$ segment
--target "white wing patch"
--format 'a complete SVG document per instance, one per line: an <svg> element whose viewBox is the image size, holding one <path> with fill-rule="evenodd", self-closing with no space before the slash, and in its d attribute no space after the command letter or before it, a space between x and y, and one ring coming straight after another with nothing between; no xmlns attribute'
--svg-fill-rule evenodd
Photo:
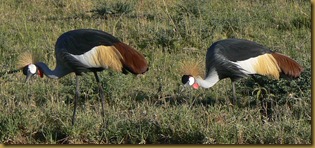
<svg viewBox="0 0 315 148"><path fill-rule="evenodd" d="M85 53L80 55L76 55L70 54L84 65L89 68L98 68L103 66L100 63L98 59L98 46L93 48L92 49ZM102 67L104 68L109 68L107 67Z"/></svg>
<svg viewBox="0 0 315 148"><path fill-rule="evenodd" d="M253 57L255 58L250 58L246 60L234 62L231 62L239 66L242 70L242 72L246 73L247 74L255 74L257 73L255 69L256 64L257 66L258 61L257 57Z"/></svg>
<svg viewBox="0 0 315 148"><path fill-rule="evenodd" d="M83 54L79 55L75 55L71 54L71 56L72 56L83 64L87 68L102 68L106 69L110 68L115 71L121 71L123 66L121 61L123 58L119 51L113 46L105 46L101 45L91 49L91 50Z"/></svg>

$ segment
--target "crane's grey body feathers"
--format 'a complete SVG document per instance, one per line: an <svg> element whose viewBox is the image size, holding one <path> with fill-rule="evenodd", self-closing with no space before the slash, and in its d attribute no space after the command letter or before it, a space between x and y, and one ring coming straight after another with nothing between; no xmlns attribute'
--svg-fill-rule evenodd
<svg viewBox="0 0 315 148"><path fill-rule="evenodd" d="M103 45L106 46L111 46L115 43L121 42L118 39L111 35L105 32L97 30L89 29L77 29L79 30L74 30L66 32L63 34L57 39L55 47L56 47L56 53L58 53L57 49L58 50L60 49L64 49L69 53L75 55L80 55L85 53L97 46Z"/></svg>
<svg viewBox="0 0 315 148"><path fill-rule="evenodd" d="M262 45L252 41L241 39L236 39L230 38L232 39L227 39L218 41L212 44L208 50L209 53L207 55L213 54L214 55L223 55L227 59L234 62L239 61L247 60L247 59L268 53L272 53L274 52Z"/></svg>

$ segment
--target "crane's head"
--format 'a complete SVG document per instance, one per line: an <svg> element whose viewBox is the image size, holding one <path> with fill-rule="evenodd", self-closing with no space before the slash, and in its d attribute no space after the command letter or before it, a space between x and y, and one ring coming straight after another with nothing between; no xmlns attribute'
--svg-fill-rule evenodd
<svg viewBox="0 0 315 148"><path fill-rule="evenodd" d="M197 83L195 78L191 75L183 75L182 78L182 83L186 86L191 86L195 89L198 89L199 88L199 84Z"/></svg>
<svg viewBox="0 0 315 148"><path fill-rule="evenodd" d="M196 78L199 77L202 70L199 65L201 65L201 62L198 62L198 60L190 59L186 59L186 60L182 62L179 68L179 71L182 75L182 82L184 85L185 86L191 86L195 89L197 89L199 88L199 84L197 83Z"/></svg>
<svg viewBox="0 0 315 148"><path fill-rule="evenodd" d="M18 58L18 61L17 65L20 70L22 70L24 75L26 75L26 77L25 82L26 82L33 76L40 75L38 76L43 77L43 73L42 72L37 65L33 63L37 63L37 56L39 56L35 53L27 52L23 52L25 53L20 54Z"/></svg>
<svg viewBox="0 0 315 148"><path fill-rule="evenodd" d="M22 69L24 75L26 75L25 83L26 82L33 76L38 75L41 77L43 77L43 74L39 68L34 64L30 64L26 66Z"/></svg>

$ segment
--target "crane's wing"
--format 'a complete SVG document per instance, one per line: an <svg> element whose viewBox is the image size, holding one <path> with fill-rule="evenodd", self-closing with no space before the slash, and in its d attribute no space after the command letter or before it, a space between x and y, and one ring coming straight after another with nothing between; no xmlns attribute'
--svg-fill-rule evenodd
<svg viewBox="0 0 315 148"><path fill-rule="evenodd" d="M241 69L244 68L240 66L235 63L239 61L244 61L254 57L256 57L263 54L272 52L272 51L261 45L251 41L240 39L223 39L225 40L221 40L214 43L208 48L206 56L206 78L212 71L216 71L219 75L219 78L222 79L229 77L233 80L239 79L245 77L247 77L250 72L246 73ZM247 63L244 63L249 67L253 66L252 65L249 60Z"/></svg>
<svg viewBox="0 0 315 148"><path fill-rule="evenodd" d="M146 60L143 55L138 52L134 49L126 44L121 42L117 42L119 43L115 43L114 46L119 51L123 58L123 65L124 69L122 70L126 70L134 74L141 74L145 73L148 69L148 65ZM125 71L124 72L125 74Z"/></svg>
<svg viewBox="0 0 315 148"><path fill-rule="evenodd" d="M117 56L123 56L120 59L123 68L122 69L125 74L127 70L128 71L134 74L141 74L147 71L148 67L147 61L145 59L143 55L131 47L121 42L116 38L110 34L99 30L89 29L80 29L76 30L69 31L61 35L58 39L56 43L56 54L60 50L66 51L70 54L75 55L81 55L85 54L89 52L93 49L100 47L102 47L102 52L104 56L108 50L108 48L112 48L112 51L116 52L116 50L121 54ZM101 52L94 53L97 54ZM104 67L101 65L97 65L100 66ZM102 60L102 58L98 59ZM101 61L99 63L103 62Z"/></svg>
<svg viewBox="0 0 315 148"><path fill-rule="evenodd" d="M217 42L211 45L211 46L208 50L209 54L212 54L213 51L215 54L219 54L224 56L225 57L229 60L234 62L247 60L247 59L259 56L260 55L262 55L266 53L272 53L273 51L262 45L252 41L241 39L226 39Z"/></svg>
<svg viewBox="0 0 315 148"><path fill-rule="evenodd" d="M219 75L220 79L224 78L229 77L234 80L245 77L249 74L253 74L268 75L278 79L281 73L291 76L295 77L299 76L302 70L301 66L296 62L288 57L274 52L264 46L252 41L241 39L227 39L218 41L211 45L207 52L206 59L206 65L207 71L206 76L214 69Z"/></svg>

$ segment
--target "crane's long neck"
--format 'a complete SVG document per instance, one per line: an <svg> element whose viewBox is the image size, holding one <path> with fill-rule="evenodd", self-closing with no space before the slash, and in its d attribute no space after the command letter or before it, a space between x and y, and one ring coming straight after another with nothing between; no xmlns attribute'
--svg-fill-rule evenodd
<svg viewBox="0 0 315 148"><path fill-rule="evenodd" d="M197 82L199 85L200 86L204 88L209 88L216 84L219 80L220 80L218 75L216 71L213 71L211 72L207 75L205 79L203 79L200 77L195 78Z"/></svg>
<svg viewBox="0 0 315 148"><path fill-rule="evenodd" d="M50 78L57 79L62 77L71 72L72 71L70 71L66 69L61 66L55 66L57 67L53 70L50 69L46 64L42 62L38 62L37 64L36 62L36 66L38 66L43 73L48 77Z"/></svg>

